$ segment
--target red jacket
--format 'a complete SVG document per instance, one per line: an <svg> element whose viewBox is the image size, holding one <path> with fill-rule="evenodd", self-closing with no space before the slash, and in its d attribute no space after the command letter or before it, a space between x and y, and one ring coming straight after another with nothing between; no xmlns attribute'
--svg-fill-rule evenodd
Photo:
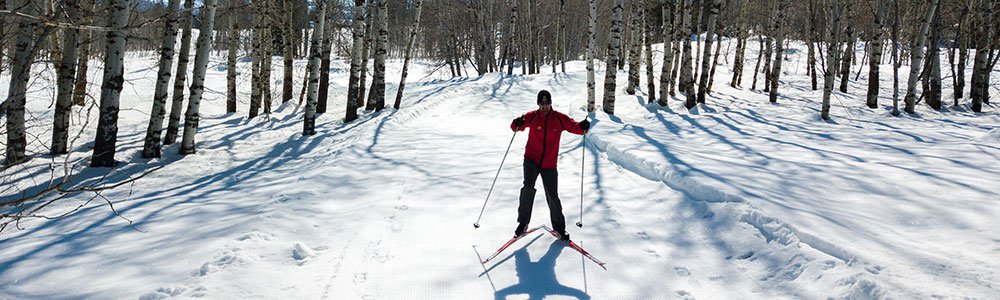
<svg viewBox="0 0 1000 300"><path fill-rule="evenodd" d="M536 110L527 113L522 116L525 120L525 125L520 127L514 126L513 121L510 126L512 130L521 131L526 128L530 128L528 140L525 151L525 158L540 164L541 168L547 169L556 168L556 164L562 131L567 131L579 135L585 134L576 121L564 114L553 110L546 115Z"/></svg>

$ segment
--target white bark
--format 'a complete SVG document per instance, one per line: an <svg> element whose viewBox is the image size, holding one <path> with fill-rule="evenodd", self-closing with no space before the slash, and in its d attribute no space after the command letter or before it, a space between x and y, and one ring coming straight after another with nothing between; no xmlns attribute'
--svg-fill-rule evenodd
<svg viewBox="0 0 1000 300"><path fill-rule="evenodd" d="M871 39L869 42L870 46L869 67L869 75L867 96L866 105L870 108L877 108L879 89L879 83L880 75L879 68L881 64L881 60L883 48L883 40L882 33L884 29L885 5L883 0L875 0L875 13L874 26Z"/></svg>
<svg viewBox="0 0 1000 300"><path fill-rule="evenodd" d="M379 0L379 7L378 30L376 40L376 45L375 59L373 69L372 85L369 93L374 100L375 104L375 111L379 111L385 108L385 75L387 52L388 20L388 0Z"/></svg>
<svg viewBox="0 0 1000 300"><path fill-rule="evenodd" d="M55 155L68 153L68 138L70 122L70 115L73 102L72 98L73 94L76 64L78 59L78 30L71 28L63 28L63 41L64 49L59 66L58 74L58 91L55 110L51 153ZM79 0L67 0L62 3L70 23L75 23L79 22Z"/></svg>
<svg viewBox="0 0 1000 300"><path fill-rule="evenodd" d="M33 33L38 25L34 20L26 18L18 19L17 38L12 52L11 65L11 79L9 84L8 97L0 106L6 114L7 141L5 155L5 165L9 166L21 163L27 160L25 153L26 145L25 111L27 86L30 75L30 70L34 57L34 46ZM33 14L37 13L37 7L31 3L21 6L24 2L13 2L18 4L26 14Z"/></svg>
<svg viewBox="0 0 1000 300"><path fill-rule="evenodd" d="M118 127L118 118L120 94L123 88L123 65L126 48L126 38L124 29L128 22L129 10L129 0L112 0L108 3L110 7L110 24L111 30L107 34L107 46L104 60L105 64L104 68L102 90L100 101L100 113L91 164L92 167L111 167L115 165L114 157L116 150Z"/></svg>
<svg viewBox="0 0 1000 300"><path fill-rule="evenodd" d="M628 71L628 83L625 91L630 95L634 95L640 80L640 63L642 60L641 46L642 48L643 38L641 24L641 20L643 11L641 7L644 5L645 0L641 0L632 2L632 10L630 14L629 27L629 39L628 58L627 56L629 70Z"/></svg>
<svg viewBox="0 0 1000 300"><path fill-rule="evenodd" d="M214 27L214 20L217 3L217 0L204 0L204 3L201 15L201 24L193 70L192 81L190 88L190 95L185 116L184 129L182 143L180 150L180 155L195 154L195 138L199 123L200 117L199 113L200 103L204 90L204 83L206 70L209 59L209 51L211 50Z"/></svg>
<svg viewBox="0 0 1000 300"><path fill-rule="evenodd" d="M928 8L926 18L923 19L921 27L914 40L913 48L911 46L911 60L909 76L907 82L907 91L904 100L904 111L911 114L915 113L916 91L916 85L924 57L924 50L927 38L926 37L937 6L938 0L932 0Z"/></svg>
<svg viewBox="0 0 1000 300"><path fill-rule="evenodd" d="M606 62L603 102L603 111L609 114L614 114L614 108L618 59L618 55L621 45L622 17L624 6L624 0L616 0L613 9L614 18L609 39L608 52L608 58Z"/></svg>
<svg viewBox="0 0 1000 300"><path fill-rule="evenodd" d="M690 37L693 35L693 29L690 21L693 16L687 16L689 11L693 10L691 6L691 0L683 0L684 3L681 14L682 18L682 32L684 37L681 41L682 55L682 59L680 67L680 78L678 86L680 90L686 97L685 107L689 109L693 108L696 104L696 95L694 89L694 80L692 72L692 53Z"/></svg>
<svg viewBox="0 0 1000 300"><path fill-rule="evenodd" d="M318 14L317 19L314 23L314 27L310 45L309 68L309 79L307 83L307 97L305 109L304 120L303 135L312 135L316 133L315 129L316 107L318 100L319 76L321 59L322 43L326 11L325 6L327 0L319 0L317 8Z"/></svg>
<svg viewBox="0 0 1000 300"><path fill-rule="evenodd" d="M174 46L176 42L177 30L176 24L179 16L179 6L180 0L170 0L168 6L168 16L165 22L162 46L160 50L159 68L154 93L153 105L151 111L150 118L144 142L144 146L142 154L142 158L157 158L161 157L161 138L163 123L165 116L165 108L172 66L174 50Z"/></svg>
<svg viewBox="0 0 1000 300"><path fill-rule="evenodd" d="M775 27L774 34L776 39L775 42L775 57L772 71L771 72L769 101L772 103L776 103L777 101L779 81L782 68L784 49L784 31L782 24L785 18L785 10L788 5L788 0L779 0L778 6L777 17L775 20Z"/></svg>
<svg viewBox="0 0 1000 300"><path fill-rule="evenodd" d="M830 107L830 98L834 87L834 78L838 75L836 74L837 66L836 62L838 59L838 38L840 34L841 16L840 6L837 0L830 0L831 9L830 12L832 26L825 31L826 39L828 43L827 52L827 62L824 77L824 89L822 101L821 118L826 120L830 119L829 113Z"/></svg>
<svg viewBox="0 0 1000 300"><path fill-rule="evenodd" d="M237 110L237 98L236 81L238 52L240 39L240 32L238 28L237 21L236 0L229 0L228 8L230 15L228 18L228 31L227 68L227 113L235 113ZM287 34L283 39L289 40Z"/></svg>
<svg viewBox="0 0 1000 300"><path fill-rule="evenodd" d="M414 0L414 18L404 55L404 61L401 73L401 77L393 107L399 109L405 86L406 80L408 73L408 66L411 56L412 49L415 42L420 25L421 9L422 0ZM485 63L481 61L480 64Z"/></svg>
<svg viewBox="0 0 1000 300"><path fill-rule="evenodd" d="M668 105L669 93L669 89L668 85L670 78L670 72L672 68L673 56L672 42L673 40L673 26L671 18L672 13L668 10L675 5L675 0L668 0L663 4L662 11L662 19L663 29L662 33L663 41L663 62L661 67L660 80L660 93L658 101L659 105L666 107Z"/></svg>
<svg viewBox="0 0 1000 300"><path fill-rule="evenodd" d="M189 60L190 48L193 22L191 9L194 5L194 0L186 0L183 13L181 45L178 55L178 60L174 82L172 100L167 131L165 138L163 143L167 145L174 143L178 134L180 125L181 113L183 108L184 88L187 77L187 67Z"/></svg>
<svg viewBox="0 0 1000 300"><path fill-rule="evenodd" d="M357 117L357 110L362 104L359 97L362 50L364 42L365 31L365 17L364 8L365 0L354 0L353 16L354 18L352 32L352 40L350 74L345 118L345 122L354 121Z"/></svg>
<svg viewBox="0 0 1000 300"><path fill-rule="evenodd" d="M596 109L596 95L595 86L596 88L594 62L596 50L596 44L595 39L597 15L596 0L589 0L588 42L587 49L585 54L587 74L587 91L588 95L587 106L587 112L594 112Z"/></svg>
<svg viewBox="0 0 1000 300"><path fill-rule="evenodd" d="M711 3L709 4L707 20L708 21L706 35L701 64L701 68L697 98L697 103L705 103L705 96L706 96L712 58L712 45L715 40L715 31L717 19L721 4L721 0L711 0Z"/></svg>

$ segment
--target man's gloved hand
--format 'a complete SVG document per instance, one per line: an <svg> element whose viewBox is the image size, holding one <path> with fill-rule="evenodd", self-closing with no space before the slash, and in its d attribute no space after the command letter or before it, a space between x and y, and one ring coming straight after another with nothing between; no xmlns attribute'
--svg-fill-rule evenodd
<svg viewBox="0 0 1000 300"><path fill-rule="evenodd" d="M580 129L585 131L589 130L590 126L590 124L589 120L584 120L580 122L579 122L578 126L579 124Z"/></svg>
<svg viewBox="0 0 1000 300"><path fill-rule="evenodd" d="M521 127L525 125L525 120L522 115L522 117L519 117L513 120L513 125L517 127Z"/></svg>

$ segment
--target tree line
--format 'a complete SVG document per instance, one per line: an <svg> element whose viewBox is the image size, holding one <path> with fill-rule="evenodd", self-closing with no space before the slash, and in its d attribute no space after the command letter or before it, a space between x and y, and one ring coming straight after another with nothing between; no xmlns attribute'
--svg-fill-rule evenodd
<svg viewBox="0 0 1000 300"><path fill-rule="evenodd" d="M940 110L947 101L941 83L946 77L953 81L953 105L958 105L968 92L972 110L979 113L989 101L990 74L1000 59L1000 24L994 16L996 0L502 0L162 0L0 0L0 72L9 73L10 87L0 108L6 121L5 167L26 162L25 100L33 65L51 65L57 73L50 154L68 154L70 117L74 105L98 105L99 115L91 166L113 167L118 133L118 112L126 53L157 55L157 75L142 156L148 158L161 157L161 146L181 141L180 154L194 154L206 70L210 56L226 56L226 112L237 113L236 65L241 56L251 63L251 90L246 118L271 113L274 93L280 90L280 104L298 99L304 106L302 135L315 134L316 117L326 114L328 101L345 101L344 122L357 120L359 110L374 111L400 106L412 58L431 60L455 76L477 76L490 73L529 74L565 72L566 61L586 60L589 110L596 110L595 60L606 63L602 110L613 115L618 71L627 69L627 94L643 91L649 102L667 106L670 98L682 98L687 109L709 100L718 65L729 65L733 71L729 86L764 90L772 103L779 99L785 58L790 43L805 43L807 51L806 70L814 90L823 89L821 117L829 118L830 99L835 88L842 93L865 93L867 107L879 108L881 66L888 61L893 69L893 114L912 113L920 102ZM350 72L345 99L329 99L329 67L334 58L349 62ZM387 104L386 60L403 59L401 79ZM104 63L100 93L89 91L87 71L93 60ZM308 60L301 86L295 86L293 60ZM869 72L865 91L851 91L848 83L857 81L865 66ZM271 74L274 56L281 57L283 74ZM747 50L749 43L757 43L760 50L754 59ZM904 87L900 82L899 69L909 72ZM941 56L947 57L948 65L942 70ZM646 87L639 86L641 76L646 76ZM971 79L964 72L971 62ZM280 75L281 87L271 86ZM658 51L662 61L653 62Z"/></svg>

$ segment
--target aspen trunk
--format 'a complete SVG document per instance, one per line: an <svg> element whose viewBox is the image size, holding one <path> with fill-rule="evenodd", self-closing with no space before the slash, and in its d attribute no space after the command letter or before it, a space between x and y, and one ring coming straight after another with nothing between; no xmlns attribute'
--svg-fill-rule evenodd
<svg viewBox="0 0 1000 300"><path fill-rule="evenodd" d="M320 65L323 33L325 25L326 11L326 0L319 0L317 8L318 13L316 22L314 22L314 28L310 46L309 67L309 79L307 83L308 89L304 117L303 136L315 134L316 107L318 100L318 96ZM385 0L379 0L384 3Z"/></svg>
<svg viewBox="0 0 1000 300"><path fill-rule="evenodd" d="M846 7L846 20L848 24L844 36L846 40L845 47L840 69L840 83L839 90L844 93L847 93L851 66L855 56L856 40L854 26L854 20L851 19L852 5L848 4Z"/></svg>
<svg viewBox="0 0 1000 300"><path fill-rule="evenodd" d="M641 0L632 3L632 11L630 14L629 26L630 30L628 35L630 40L627 59L629 68L628 75L628 82L626 92L630 95L634 95L636 91L636 87L639 85L640 63L642 59L642 55L640 51L643 42L641 24L642 12L641 8L645 2Z"/></svg>
<svg viewBox="0 0 1000 300"><path fill-rule="evenodd" d="M19 18L17 22L17 36L12 53L11 63L11 79L9 83L8 98L0 106L5 106L1 111L5 111L6 117L7 140L4 165L9 167L24 162L28 159L25 153L27 144L25 121L26 92L30 74L30 69L34 59L35 51L34 38L33 34L38 26L36 21L26 18ZM21 12L31 15L36 14L38 10L36 4L29 2L11 1L12 6L21 7Z"/></svg>
<svg viewBox="0 0 1000 300"><path fill-rule="evenodd" d="M644 28L643 32L645 49L644 54L646 67L647 87L646 93L648 96L647 103L652 103L656 100L655 77L653 62L653 53L652 48L654 32L653 31L653 21L649 19L653 14L649 12L646 8L643 8L644 16L643 18Z"/></svg>
<svg viewBox="0 0 1000 300"><path fill-rule="evenodd" d="M417 33L420 28L420 21L422 0L414 0L414 18L404 55L404 61L401 73L401 79L397 91L393 107L396 109L400 108L402 98L408 73L408 67L411 56L411 52L416 39ZM483 64L482 60L479 64Z"/></svg>
<svg viewBox="0 0 1000 300"><path fill-rule="evenodd" d="M118 124L119 101L124 82L123 75L123 64L126 48L126 38L124 29L127 24L129 12L129 0L110 0L109 5L110 18L109 23L111 30L107 34L108 41L105 56L105 65L103 73L103 81L100 102L100 114L91 163L91 167L111 167L115 165L114 157L116 150Z"/></svg>
<svg viewBox="0 0 1000 300"><path fill-rule="evenodd" d="M197 46L192 75L192 80L189 91L190 96L185 114L184 125L184 129L180 151L181 155L194 154L196 151L195 138L200 119L199 110L204 90L204 83L206 71L209 60L209 51L211 51L214 28L214 20L217 3L217 0L204 0L203 9L201 15L201 22L200 33L197 42Z"/></svg>
<svg viewBox="0 0 1000 300"><path fill-rule="evenodd" d="M773 69L770 73L771 77L770 82L769 100L772 104L777 102L779 81L782 67L784 48L784 33L782 23L785 17L785 10L788 5L787 0L779 0L778 5L777 17L775 20L774 36L775 34L775 56Z"/></svg>
<svg viewBox="0 0 1000 300"><path fill-rule="evenodd" d="M509 29L509 37L507 47L507 51L505 59L508 65L508 75L513 75L514 56L515 38L517 31L516 22L518 15L518 0L511 0L512 3L511 14Z"/></svg>
<svg viewBox="0 0 1000 300"><path fill-rule="evenodd" d="M361 105L361 98L359 98L359 85L361 69L362 51L365 33L365 15L364 10L365 0L354 0L355 5L352 11L354 19L352 30L352 39L351 58L350 75L348 87L348 93L345 117L345 122L349 122L357 119L357 110Z"/></svg>
<svg viewBox="0 0 1000 300"><path fill-rule="evenodd" d="M670 80L670 70L672 69L673 53L672 40L673 35L672 8L674 5L675 0L668 0L663 5L661 9L662 13L662 19L663 29L662 33L663 51L663 62L661 67L660 80L660 96L658 100L658 104L665 107L668 105L669 93L668 83Z"/></svg>
<svg viewBox="0 0 1000 300"><path fill-rule="evenodd" d="M374 70L370 94L373 98L375 103L375 111L382 111L385 107L385 74L387 53L388 17L388 0L379 0L378 27L375 57L373 69Z"/></svg>
<svg viewBox="0 0 1000 300"><path fill-rule="evenodd" d="M974 61L970 95L972 99L972 110L977 113L982 112L982 106L988 96L988 90L989 86L988 77L990 70L988 54L991 50L990 43L992 39L990 28L994 6L992 1L983 1L980 11L982 23L978 29L977 50L974 57Z"/></svg>
<svg viewBox="0 0 1000 300"><path fill-rule="evenodd" d="M596 88L594 61L596 50L596 43L595 39L597 15L596 0L589 0L588 36L587 47L585 56L587 73L587 91L588 95L587 106L587 112L594 112L596 109L596 95L595 86Z"/></svg>
<svg viewBox="0 0 1000 300"><path fill-rule="evenodd" d="M821 112L821 118L825 120L830 120L830 100L834 86L834 79L837 75L837 67L836 63L839 51L837 51L838 47L837 43L841 28L841 15L840 6L837 0L830 0L830 17L832 26L826 30L826 41L828 42L827 53L827 62L824 77L824 87Z"/></svg>
<svg viewBox="0 0 1000 300"><path fill-rule="evenodd" d="M624 6L624 0L615 0L613 10L614 18L609 38L608 51L608 58L606 62L603 102L603 111L613 115L614 109L618 59L618 55L621 45L622 17Z"/></svg>
<svg viewBox="0 0 1000 300"><path fill-rule="evenodd" d="M88 30L82 30L79 39L80 41L78 55L78 59L73 96L73 104L79 106L84 106L87 95L87 83L88 85L87 75L89 64L92 33ZM82 0L82 23L87 24L91 23L93 18L94 12L95 0Z"/></svg>
<svg viewBox="0 0 1000 300"><path fill-rule="evenodd" d="M932 23L932 30L930 36L930 40L928 44L928 70L925 76L928 81L928 89L924 91L926 103L933 109L940 110L941 106L942 87L941 86L940 49L939 45L940 41L941 21L941 3L938 1L936 11Z"/></svg>
<svg viewBox="0 0 1000 300"><path fill-rule="evenodd" d="M878 97L880 85L879 86L880 73L879 73L883 48L883 40L882 33L884 29L883 21L885 17L885 5L883 0L875 0L875 13L874 26L870 42L871 54L869 57L869 78L866 105L870 108L874 109L878 107Z"/></svg>
<svg viewBox="0 0 1000 300"><path fill-rule="evenodd" d="M165 22L162 46L160 52L159 67L153 102L148 127L146 133L142 155L143 158L157 158L161 157L161 137L165 115L167 95L171 74L171 69L173 62L173 52L177 34L177 30L176 25L179 14L179 4L180 0L170 0L168 7L168 17Z"/></svg>
<svg viewBox="0 0 1000 300"><path fill-rule="evenodd" d="M679 89L686 97L685 108L690 109L696 105L696 95L694 89L694 79L692 73L692 53L690 37L694 34L693 29L690 23L691 18L685 17L682 22L682 31L685 38L681 40L682 58L680 69ZM690 6L691 0L684 0L683 10L682 14L687 14L687 11L698 9ZM693 10L691 15L694 15Z"/></svg>
<svg viewBox="0 0 1000 300"><path fill-rule="evenodd" d="M272 97L271 82L272 56L273 52L273 41L271 32L272 27L271 17L266 17L264 21L261 39L260 81L261 93L261 101L263 104L263 109L264 113L269 115L271 112ZM270 0L264 2L264 12L266 16L271 15Z"/></svg>
<svg viewBox="0 0 1000 300"><path fill-rule="evenodd" d="M708 83L710 72L711 59L712 55L711 51L713 42L715 42L715 31L717 19L721 4L721 0L712 0L709 4L707 19L708 22L701 64L701 68L697 98L697 103L705 103L705 99L708 87Z"/></svg>
<svg viewBox="0 0 1000 300"><path fill-rule="evenodd" d="M63 31L63 42L64 48L58 70L58 91L54 116L53 133L51 149L51 153L54 155L64 154L68 153L68 142L71 110L73 105L73 94L75 69L78 58L78 50L77 29L65 28ZM67 18L70 23L78 23L80 6L78 0L65 0L63 4Z"/></svg>
<svg viewBox="0 0 1000 300"><path fill-rule="evenodd" d="M193 0L186 0L181 27L182 31L181 44L178 56L178 60L173 88L172 101L169 118L167 132L163 142L166 145L174 144L179 130L181 116L181 112L183 108L184 88L187 75L187 67L189 59L193 20L191 8L195 5Z"/></svg>
<svg viewBox="0 0 1000 300"><path fill-rule="evenodd" d="M327 11L325 16L329 19L325 21L322 45L320 71L320 79L317 103L316 112L317 114L321 114L327 112L327 100L329 89L329 72L331 61L330 57L332 48L333 23L330 19L333 14L333 6L329 2L326 7Z"/></svg>
<svg viewBox="0 0 1000 300"><path fill-rule="evenodd" d="M229 0L228 7L230 15L228 18L228 27L227 64L227 113L235 113L237 110L237 100L236 79L237 69L238 49L240 38L240 32L237 25L236 10L237 5L235 0Z"/></svg>
<svg viewBox="0 0 1000 300"><path fill-rule="evenodd" d="M264 27L266 15L263 4L259 3L255 3L257 10L257 23L254 27L251 44L251 90L249 110L248 115L248 119L252 119L259 115L263 98L262 72L264 55L263 51L264 33Z"/></svg>
<svg viewBox="0 0 1000 300"><path fill-rule="evenodd" d="M909 76L907 82L907 91L904 100L905 104L904 111L911 114L915 113L916 91L916 87L917 81L924 56L924 50L927 38L928 31L937 6L938 0L933 0L929 6L926 17L922 21L922 25L914 40L914 46L911 50L911 62Z"/></svg>
<svg viewBox="0 0 1000 300"><path fill-rule="evenodd" d="M294 30L292 2L291 0L282 0L284 8L284 17L282 43L283 41L283 60L282 99L282 103L285 103L289 101L293 98L293 59L294 49L292 40L295 30Z"/></svg>

